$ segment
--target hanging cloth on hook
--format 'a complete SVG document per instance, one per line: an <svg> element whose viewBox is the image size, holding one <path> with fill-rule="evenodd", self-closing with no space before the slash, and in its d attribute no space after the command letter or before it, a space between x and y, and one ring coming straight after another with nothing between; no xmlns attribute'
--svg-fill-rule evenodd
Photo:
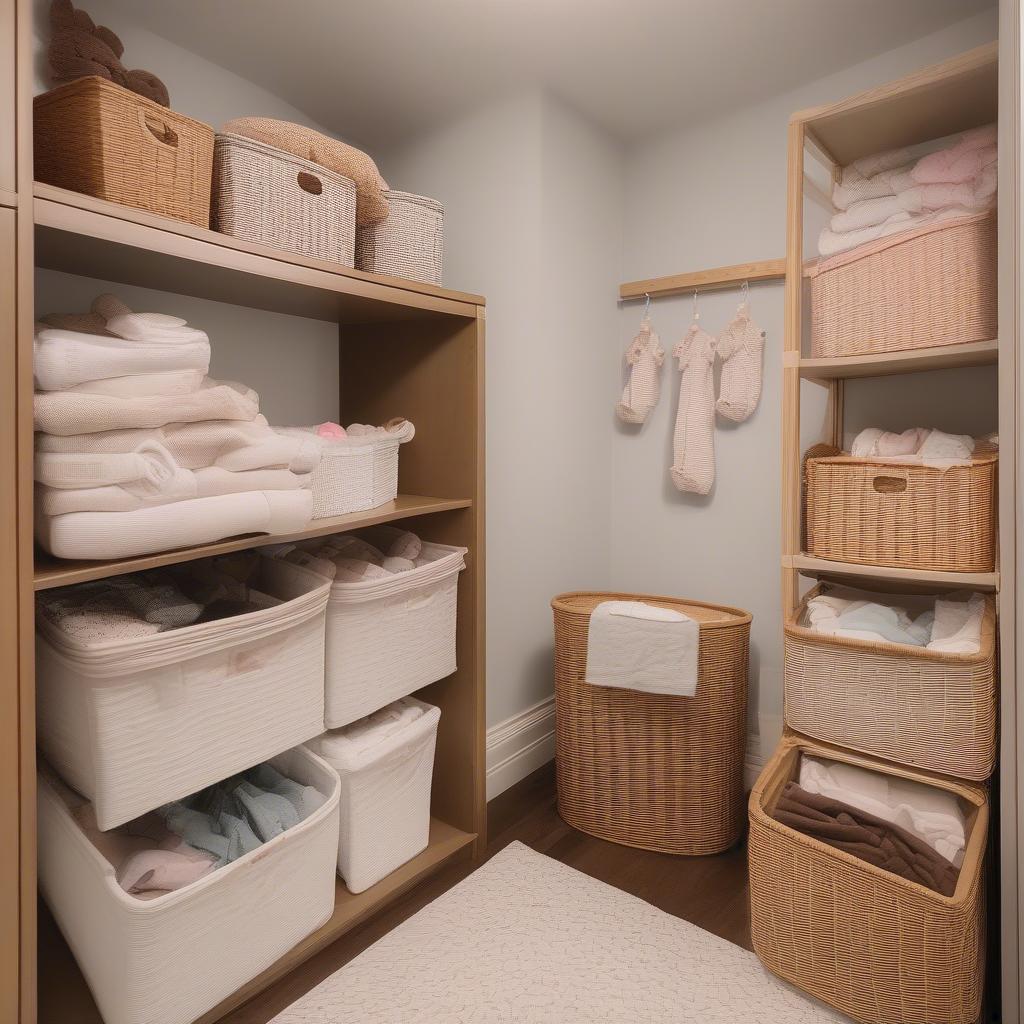
<svg viewBox="0 0 1024 1024"><path fill-rule="evenodd" d="M733 319L718 337L717 350L723 362L719 395L716 408L720 416L735 422L743 422L753 414L759 402L762 386L762 368L765 332L752 321L745 287L744 297Z"/></svg>
<svg viewBox="0 0 1024 1024"><path fill-rule="evenodd" d="M649 317L645 313L639 332L625 353L625 360L630 367L629 378L616 409L619 419L626 423L643 424L658 401L660 394L660 374L665 354L657 334L652 331Z"/></svg>
<svg viewBox="0 0 1024 1024"><path fill-rule="evenodd" d="M673 463L669 475L678 490L706 495L711 491L715 477L714 436L714 379L715 339L698 325L699 314L695 313L695 318L686 335L675 347L673 355L678 359L681 372L678 407L673 446Z"/></svg>

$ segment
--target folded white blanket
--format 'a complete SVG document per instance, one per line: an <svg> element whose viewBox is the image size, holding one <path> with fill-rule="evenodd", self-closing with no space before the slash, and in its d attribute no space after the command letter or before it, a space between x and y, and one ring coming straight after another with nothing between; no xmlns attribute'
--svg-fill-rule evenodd
<svg viewBox="0 0 1024 1024"><path fill-rule="evenodd" d="M312 512L312 492L306 488L293 490L248 492L193 499L126 512L78 512L52 517L36 514L36 539L45 550L56 557L70 559L102 559L130 557L217 541L229 537L250 534L283 534L299 532L310 523Z"/></svg>
<svg viewBox="0 0 1024 1024"><path fill-rule="evenodd" d="M86 382L64 389L64 393L75 393L119 397L165 396L186 394L197 390L203 385L204 375L200 370L182 370L180 371L164 371L159 373L130 375Z"/></svg>
<svg viewBox="0 0 1024 1024"><path fill-rule="evenodd" d="M309 745L330 763L355 763L372 760L373 750L392 737L403 732L412 724L424 716L425 708L418 702L403 698L364 718L338 729L327 731Z"/></svg>
<svg viewBox="0 0 1024 1024"><path fill-rule="evenodd" d="M839 210L846 210L858 203L882 197L891 196L913 186L915 182L911 175L912 164L907 164L866 177L851 166L843 171L841 179L833 185L833 205Z"/></svg>
<svg viewBox="0 0 1024 1024"><path fill-rule="evenodd" d="M819 237L819 252L821 256L826 257L838 254L879 239L914 229L970 215L977 212L963 207L950 207L940 210L914 214L907 212L894 214L880 223L852 231L836 232L828 228L824 229Z"/></svg>
<svg viewBox="0 0 1024 1024"><path fill-rule="evenodd" d="M128 428L156 428L170 423L212 420L251 420L259 413L259 399L257 393L243 385L232 382L220 382L207 377L201 387L194 392L177 396L114 397L70 392L37 392L34 397L35 430L63 436Z"/></svg>
<svg viewBox="0 0 1024 1024"><path fill-rule="evenodd" d="M680 612L633 601L607 601L596 606L591 613L588 630L588 648L585 680L593 685L631 689L648 693L693 696L697 687L699 663L699 624Z"/></svg>
<svg viewBox="0 0 1024 1024"><path fill-rule="evenodd" d="M951 792L910 780L887 775L856 766L804 756L800 762L799 783L804 790L840 801L911 831L949 861L959 866L962 862L966 839L966 818L957 798Z"/></svg>
<svg viewBox="0 0 1024 1024"><path fill-rule="evenodd" d="M863 430L856 436L851 447L851 455L860 458L873 458L882 460L944 468L956 465L969 465L975 449L975 440L968 435L952 435L936 429L922 428L911 428L899 434L872 427Z"/></svg>
<svg viewBox="0 0 1024 1024"><path fill-rule="evenodd" d="M155 489L170 481L181 467L167 449L157 441L144 441L132 452L121 454L94 454L85 455L56 452L37 451L34 461L35 481L48 487L72 489L92 488L113 485L138 485Z"/></svg>
<svg viewBox="0 0 1024 1024"><path fill-rule="evenodd" d="M932 638L928 645L929 650L955 654L974 654L980 650L980 637L986 600L980 595L974 593L967 601L938 599L935 606L935 619L932 632Z"/></svg>

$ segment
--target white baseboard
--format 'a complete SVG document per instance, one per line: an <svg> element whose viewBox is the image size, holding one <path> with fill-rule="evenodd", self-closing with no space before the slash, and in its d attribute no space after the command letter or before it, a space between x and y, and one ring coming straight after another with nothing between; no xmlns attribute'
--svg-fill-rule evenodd
<svg viewBox="0 0 1024 1024"><path fill-rule="evenodd" d="M759 734L749 733L747 739L747 745L744 768L744 781L746 791L752 789L764 766L764 760Z"/></svg>
<svg viewBox="0 0 1024 1024"><path fill-rule="evenodd" d="M554 700L553 696L489 728L486 737L486 788L488 801L555 757L555 723Z"/></svg>

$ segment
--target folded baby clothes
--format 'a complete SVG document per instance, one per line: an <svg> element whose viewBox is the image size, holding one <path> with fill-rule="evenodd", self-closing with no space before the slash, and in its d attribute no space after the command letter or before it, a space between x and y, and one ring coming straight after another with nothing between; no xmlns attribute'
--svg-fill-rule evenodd
<svg viewBox="0 0 1024 1024"><path fill-rule="evenodd" d="M855 438L850 451L854 457L880 459L943 468L958 465L968 465L975 450L975 440L967 435L951 435L938 430L918 427L909 429L900 434L884 431L878 428L865 428Z"/></svg>
<svg viewBox="0 0 1024 1024"><path fill-rule="evenodd" d="M88 394L115 397L171 396L183 395L197 390L203 385L204 375L200 370L182 370L145 374L137 374L86 382L64 389L64 393Z"/></svg>
<svg viewBox="0 0 1024 1024"><path fill-rule="evenodd" d="M585 680L593 685L623 688L657 694L693 696L697 687L699 663L699 623L680 612L636 601L607 601L596 606L591 613L588 630L588 644Z"/></svg>
<svg viewBox="0 0 1024 1024"><path fill-rule="evenodd" d="M800 762L799 785L805 791L838 801L908 830L957 867L961 864L966 841L966 818L957 798L947 790L853 765L814 758L804 755Z"/></svg>

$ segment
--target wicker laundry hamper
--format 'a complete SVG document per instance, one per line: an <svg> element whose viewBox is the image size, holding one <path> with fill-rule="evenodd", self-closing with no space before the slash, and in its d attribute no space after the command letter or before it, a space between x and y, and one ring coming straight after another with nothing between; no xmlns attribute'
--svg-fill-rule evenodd
<svg viewBox="0 0 1024 1024"><path fill-rule="evenodd" d="M829 445L816 445L807 450L804 461L805 509L805 549L810 555L831 560L893 567L961 572L991 572L995 562L997 454L979 443L970 465L943 469L920 465L896 464L881 459L852 457Z"/></svg>
<svg viewBox="0 0 1024 1024"><path fill-rule="evenodd" d="M811 356L825 358L921 349L990 340L997 336L996 213L986 212L883 238L820 261L804 271L811 283Z"/></svg>
<svg viewBox="0 0 1024 1024"><path fill-rule="evenodd" d="M354 266L356 189L353 181L312 162L248 138L228 133L219 133L216 137L213 168L212 225L214 229L236 238L266 244L305 256L335 262L350 268Z"/></svg>
<svg viewBox="0 0 1024 1024"><path fill-rule="evenodd" d="M554 598L557 776L559 813L568 824L584 832L633 847L685 855L712 855L733 845L742 835L745 814L743 782L750 614L736 609L665 597L577 591ZM597 605L609 600L638 600L684 613L700 623L698 684L695 696L669 696L591 685L585 681L590 613Z"/></svg>
<svg viewBox="0 0 1024 1024"><path fill-rule="evenodd" d="M34 171L37 180L85 194L187 222L205 228L209 227L214 134L210 126L182 115L98 76L89 76L66 84L34 98Z"/></svg>
<svg viewBox="0 0 1024 1024"><path fill-rule="evenodd" d="M983 868L989 817L988 797L982 788L875 761L841 749L791 735L785 736L751 792L749 850L752 944L759 958L773 973L865 1024L978 1024L984 979L985 903ZM855 765L942 788L958 798L967 818L967 843L956 889L951 898L886 871L779 823L772 815L782 789L796 775L802 753Z"/></svg>
<svg viewBox="0 0 1024 1024"><path fill-rule="evenodd" d="M443 249L443 206L434 199L398 191L387 191L386 196L390 212L382 222L357 227L355 257L357 269L377 274L394 276L440 286L442 279Z"/></svg>

